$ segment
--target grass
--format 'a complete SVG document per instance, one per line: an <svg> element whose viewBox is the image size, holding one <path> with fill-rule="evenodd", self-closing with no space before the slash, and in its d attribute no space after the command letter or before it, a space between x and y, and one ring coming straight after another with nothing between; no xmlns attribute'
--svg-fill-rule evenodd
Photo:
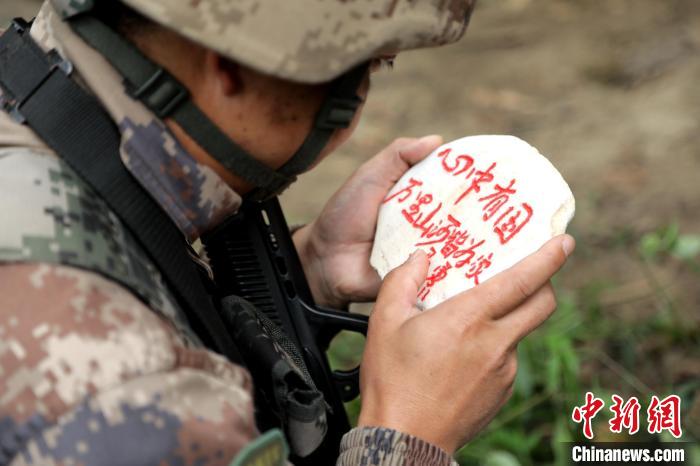
<svg viewBox="0 0 700 466"><path fill-rule="evenodd" d="M507 466L569 465L569 452L566 442L584 441L580 426L571 420L572 407L582 404L586 391L591 391L607 403L595 420L596 441L673 441L670 435L650 435L646 433L646 408L652 393L662 398L669 394L676 394L682 397L683 442L697 442L700 435L699 420L691 416L690 409L700 391L700 381L698 377L674 380L660 380L652 375L660 356L669 352L678 352L697 361L700 356L700 330L679 312L673 295L657 279L657 266L670 261L687 273L700 274L700 235L682 235L677 224L671 224L635 240L639 265L644 271L656 308L648 317L636 319L632 322L620 319L608 310L601 295L612 286L606 283L588 283L575 290L558 289L559 307L551 319L521 343L518 350L519 368L513 397L500 413L481 434L455 455L461 465ZM613 392L625 398L636 395L642 406L640 417L640 433L631 438L622 434L611 434L607 426ZM335 367L356 363L363 339L352 335L341 335L333 345L330 356ZM359 410L359 400L346 405L351 418L355 419ZM695 444L694 458L700 458L700 448Z"/></svg>

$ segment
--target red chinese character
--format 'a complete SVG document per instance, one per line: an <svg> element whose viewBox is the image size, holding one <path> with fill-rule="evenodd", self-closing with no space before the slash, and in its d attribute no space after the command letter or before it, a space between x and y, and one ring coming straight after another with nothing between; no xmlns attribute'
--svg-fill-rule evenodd
<svg viewBox="0 0 700 466"><path fill-rule="evenodd" d="M459 249L466 241L469 235L468 231L464 230L457 230L452 233L443 246L440 251L444 258L454 257L458 258L463 256L466 252L459 251ZM461 262L456 264L458 269L463 265ZM472 244L475 242L472 238Z"/></svg>
<svg viewBox="0 0 700 466"><path fill-rule="evenodd" d="M583 433L586 438L591 439L594 437L592 427L592 421L599 411L603 408L605 404L603 400L595 397L591 392L586 392L586 403L582 406L575 407L572 413L572 420L577 423L583 422Z"/></svg>
<svg viewBox="0 0 700 466"><path fill-rule="evenodd" d="M474 160L471 156L464 154L457 156L454 161L454 165L448 164L448 156L452 150L448 148L444 150L437 154L437 158L442 158L442 166L448 173L452 173L453 176L457 176L465 172L472 167ZM463 167L459 168L461 164ZM467 177L468 177L472 174L470 173Z"/></svg>
<svg viewBox="0 0 700 466"><path fill-rule="evenodd" d="M385 204L389 202L393 199L403 194L403 197L398 199L398 203L402 203L412 195L413 189L418 186L422 186L423 182L410 177L408 186L405 187L388 196L384 199L382 203Z"/></svg>
<svg viewBox="0 0 700 466"><path fill-rule="evenodd" d="M429 223L436 214L440 211L443 204L439 203L429 214L424 217L420 214L412 226L423 231L423 235L427 230L434 228L434 223Z"/></svg>
<svg viewBox="0 0 700 466"><path fill-rule="evenodd" d="M432 289L426 286L428 285L423 284L421 288L419 289L418 294L418 300L424 301L426 300L431 290Z"/></svg>
<svg viewBox="0 0 700 466"><path fill-rule="evenodd" d="M509 185L505 188L497 184L496 185L492 194L479 198L479 201L488 201L482 209L484 213L483 218L484 221L488 221L502 206L508 202L511 194L515 194L516 190L512 188L517 180L512 179Z"/></svg>
<svg viewBox="0 0 700 466"><path fill-rule="evenodd" d="M438 282L442 280L447 276L448 272L452 267L451 263L447 262L445 264L438 266L434 269L433 273L426 278L426 284L430 287L434 286Z"/></svg>
<svg viewBox="0 0 700 466"><path fill-rule="evenodd" d="M466 249L459 250L458 252L454 253L454 258L460 258L461 260L455 264L457 268L461 268L465 265L471 263L472 259L476 256L476 249L486 242L483 240L476 242L475 238L471 238L470 242L471 242L470 246Z"/></svg>
<svg viewBox="0 0 700 466"><path fill-rule="evenodd" d="M679 396L675 395L670 395L660 401L658 397L654 395L651 399L650 404L647 410L648 422L648 432L651 434L656 433L660 433L664 430L668 430L675 438L680 438L682 434L680 409L681 405L681 400Z"/></svg>
<svg viewBox="0 0 700 466"><path fill-rule="evenodd" d="M418 299L425 300L429 294L433 286L438 282L446 278L448 273L452 266L448 261L447 263L437 266L434 270L432 274L427 277L423 285L418 293Z"/></svg>
<svg viewBox="0 0 700 466"><path fill-rule="evenodd" d="M513 207L509 207L504 214L502 214L494 224L494 232L499 236L500 244L505 244L517 234L531 219L533 212L532 207L526 203L521 203L522 209L516 209ZM522 213L526 214L520 219ZM511 214L515 209L515 213Z"/></svg>
<svg viewBox="0 0 700 466"><path fill-rule="evenodd" d="M448 215L448 224L443 226L443 220L441 219L437 225L432 225L431 228L425 230L421 236L423 238L427 238L432 240L416 243L416 246L422 246L441 243L448 239L452 235L454 230L462 224L451 215ZM430 239L437 236L437 239Z"/></svg>
<svg viewBox="0 0 700 466"><path fill-rule="evenodd" d="M468 189L463 192L460 196L454 203L455 206L464 199L468 195L472 192L476 192L477 193L481 191L481 185L485 183L489 183L493 181L494 177L492 171L496 166L495 162L485 171L477 170L475 173L470 185Z"/></svg>
<svg viewBox="0 0 700 466"><path fill-rule="evenodd" d="M614 403L610 410L615 414L609 422L611 432L616 433L621 433L623 427L627 429L629 434L632 435L638 432L639 428L639 414L641 405L636 397L631 397L623 406L623 399L617 395L611 395Z"/></svg>
<svg viewBox="0 0 700 466"><path fill-rule="evenodd" d="M470 267L468 271L465 275L466 278L473 280L475 285L479 285L479 277L482 272L486 269L491 266L491 261L493 257L493 253L491 253L487 256L481 255L474 263L470 264Z"/></svg>
<svg viewBox="0 0 700 466"><path fill-rule="evenodd" d="M409 205L408 209L402 209L402 213L405 218L414 226L421 217L419 214L416 220L415 216L420 213L421 206L430 204L433 200L433 196L430 194L424 194L421 191L418 195L416 200L413 204Z"/></svg>

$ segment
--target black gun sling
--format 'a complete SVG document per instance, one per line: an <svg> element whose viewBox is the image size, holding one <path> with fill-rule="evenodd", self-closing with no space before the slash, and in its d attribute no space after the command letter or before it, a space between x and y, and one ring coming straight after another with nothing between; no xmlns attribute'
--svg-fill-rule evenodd
<svg viewBox="0 0 700 466"><path fill-rule="evenodd" d="M28 25L17 20L0 38L0 87L3 91L2 106L15 120L28 126L58 154L109 206L138 241L154 263L185 312L194 330L203 340L205 344L238 364L242 364L242 359L200 277L198 267L189 256L184 236L172 221L131 175L118 157L121 137L115 125L98 101L70 78L71 66L54 53L45 54L29 37Z"/></svg>

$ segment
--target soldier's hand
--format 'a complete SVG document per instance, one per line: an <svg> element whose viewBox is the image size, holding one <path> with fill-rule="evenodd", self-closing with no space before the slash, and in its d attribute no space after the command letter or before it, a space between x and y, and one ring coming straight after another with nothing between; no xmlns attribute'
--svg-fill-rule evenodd
<svg viewBox="0 0 700 466"><path fill-rule="evenodd" d="M382 201L394 185L411 166L421 161L443 143L441 136L428 136L423 138L399 138L361 166L327 203L319 217L294 235L294 241L315 300L318 304L341 308L349 302L374 301L382 281L370 264L370 255L373 245L378 213Z"/></svg>
<svg viewBox="0 0 700 466"><path fill-rule="evenodd" d="M362 409L359 420L360 426L383 426L417 436L452 453L486 426L511 395L517 366L516 347L519 341L549 317L557 305L549 279L560 269L575 246L573 238L564 234L551 240L538 251L514 266L478 286L456 296L423 313L415 307L418 290L425 279L428 268L428 259L424 252L417 252L404 264L387 275L381 288L370 322L366 346L361 368Z"/></svg>

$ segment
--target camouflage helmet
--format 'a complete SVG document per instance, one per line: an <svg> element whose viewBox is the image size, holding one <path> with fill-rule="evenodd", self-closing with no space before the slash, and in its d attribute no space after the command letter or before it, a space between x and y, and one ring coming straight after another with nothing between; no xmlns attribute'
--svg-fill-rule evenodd
<svg viewBox="0 0 700 466"><path fill-rule="evenodd" d="M379 55L408 49L434 46L457 41L463 34L476 0L289 0L275 1L253 0L120 0L139 13L235 61L267 74L294 81L312 83L329 81L360 63Z"/></svg>

